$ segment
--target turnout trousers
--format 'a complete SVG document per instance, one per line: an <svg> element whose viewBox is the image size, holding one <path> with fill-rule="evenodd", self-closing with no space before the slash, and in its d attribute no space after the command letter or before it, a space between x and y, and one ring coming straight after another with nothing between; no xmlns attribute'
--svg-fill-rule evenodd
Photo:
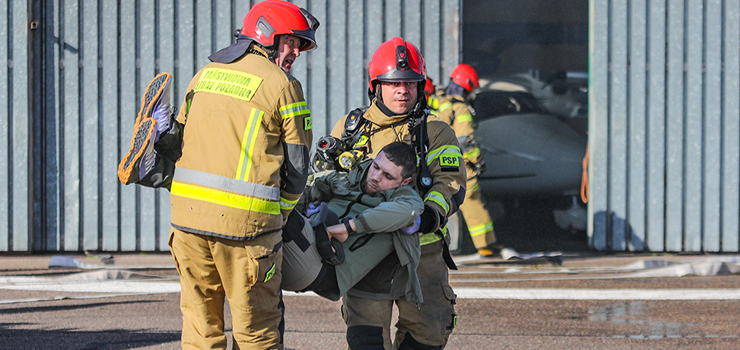
<svg viewBox="0 0 740 350"><path fill-rule="evenodd" d="M252 240L240 241L186 232L172 227L169 239L169 245L180 277L181 289L180 307L183 315L182 349L226 349L227 341L224 331L224 306L226 297L229 302L233 326L233 349L283 349L283 326L282 322L284 309L281 292L282 236L280 231L262 236Z"/></svg>
<svg viewBox="0 0 740 350"><path fill-rule="evenodd" d="M353 296L348 293L343 297L342 316L348 328L347 337L350 349L355 350L395 349L408 350L435 350L444 348L457 322L457 316L454 309L456 297L449 283L448 269L442 256L443 240L422 246L421 261L417 270L424 300L417 309L417 304L403 300L374 300ZM394 302L398 308L399 316L396 326L395 338L391 344L390 326Z"/></svg>

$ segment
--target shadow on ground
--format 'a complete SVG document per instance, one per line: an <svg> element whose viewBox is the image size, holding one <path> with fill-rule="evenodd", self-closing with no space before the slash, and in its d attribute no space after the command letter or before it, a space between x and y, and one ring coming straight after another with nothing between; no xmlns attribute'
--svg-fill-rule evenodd
<svg viewBox="0 0 740 350"><path fill-rule="evenodd" d="M23 326L23 324L7 324L0 324L0 332L2 336L2 344L0 348L9 349L25 349L34 348L79 350L90 349L105 349L110 350L131 349L157 345L166 343L179 342L181 332L154 332L146 330L117 330L83 331L68 329L45 330L41 329L12 329L18 326Z"/></svg>

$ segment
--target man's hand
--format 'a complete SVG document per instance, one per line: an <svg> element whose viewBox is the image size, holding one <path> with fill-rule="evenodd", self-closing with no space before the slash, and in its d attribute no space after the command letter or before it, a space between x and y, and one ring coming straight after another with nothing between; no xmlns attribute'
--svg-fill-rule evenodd
<svg viewBox="0 0 740 350"><path fill-rule="evenodd" d="M348 233L346 227L342 224L336 224L338 225L333 225L326 228L327 233L330 239L333 238L340 242L345 242L348 237ZM354 220L350 220L350 224L355 230Z"/></svg>

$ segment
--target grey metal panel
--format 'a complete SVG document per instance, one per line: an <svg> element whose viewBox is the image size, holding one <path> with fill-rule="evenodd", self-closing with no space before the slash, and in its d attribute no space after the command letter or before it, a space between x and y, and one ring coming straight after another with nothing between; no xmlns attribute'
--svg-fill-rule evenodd
<svg viewBox="0 0 740 350"><path fill-rule="evenodd" d="M365 82L367 81L367 63L365 58L370 50L366 49L365 36L365 32L371 28L366 28L365 23L366 23L364 11L363 0L348 0L347 33L349 34L347 52L348 50L346 69L347 74L346 87L346 97L347 109L344 111L336 111L336 114L348 113L350 109L369 104L366 92L368 87Z"/></svg>
<svg viewBox="0 0 740 350"><path fill-rule="evenodd" d="M137 65L136 50L136 38L132 35L122 35L119 42L120 48L120 74L118 80L120 99L119 116L120 114L119 135L119 152L118 157L119 161L130 149L137 109L140 102L136 89L136 69ZM120 193L120 242L119 251L136 251L137 224L138 216L137 197L138 187L133 185L125 186L120 185L119 189ZM121 31L130 31L136 26L135 19L135 2L125 2L120 2L120 25Z"/></svg>
<svg viewBox="0 0 740 350"><path fill-rule="evenodd" d="M81 145L80 156L81 169L80 180L82 195L81 205L82 209L82 231L83 249L94 251L98 250L98 234L100 230L98 224L99 215L98 204L99 196L98 157L99 143L98 123L99 119L98 106L98 35L97 31L98 25L97 1L84 1L80 3L82 7L81 22L81 39L80 56L81 64L80 81L81 97L80 116L81 120L80 141Z"/></svg>
<svg viewBox="0 0 740 350"><path fill-rule="evenodd" d="M173 75L176 59L174 52L174 40L176 31L174 15L174 0L160 0L160 7L158 13L159 36L158 47L158 72L167 72ZM158 226L157 224L158 239L155 243L156 250L163 251L169 251L168 241L170 229L170 209L169 192L164 189L156 189L156 199L158 214ZM173 93L174 81L172 82L170 94L170 105L178 108L183 96L177 96Z"/></svg>
<svg viewBox="0 0 740 350"><path fill-rule="evenodd" d="M193 36L196 42L195 59L195 69L198 70L210 62L208 58L215 50L215 44L213 41L213 35L212 31L213 27L211 14L212 14L211 0L196 0L196 7L194 12L195 22L195 32Z"/></svg>
<svg viewBox="0 0 740 350"><path fill-rule="evenodd" d="M214 23L210 24L215 28L213 34L214 44L214 48L213 52L230 45L234 40L233 34L235 29L242 27L242 21L238 22L238 26L234 26L231 19L234 16L231 16L231 0L214 0L215 5L215 9L212 14L212 20Z"/></svg>
<svg viewBox="0 0 740 350"><path fill-rule="evenodd" d="M10 228L10 221L11 217L9 209L10 171L8 155L8 150L10 131L9 124L13 109L12 103L10 100L11 89L0 89L0 121L0 185L0 214L0 251L9 251L12 231ZM10 1L4 1L0 7L0 62L7 62L7 69L0 69L0 85L5 86L12 86L9 73L12 69L12 65L10 59L12 56L11 48L5 43L10 43L8 39L11 34L13 20L9 13L8 8Z"/></svg>
<svg viewBox="0 0 740 350"><path fill-rule="evenodd" d="M137 57L139 70L137 74L138 78L136 88L138 99L136 106L138 111L141 107L141 100L146 88L157 72L155 68L155 52L156 42L154 10L154 2L140 2L138 26L139 30ZM140 187L139 192L138 214L140 219L138 230L138 243L137 250L150 251L155 250L155 236L157 232L156 192L149 188ZM207 18L208 23L212 22L206 14L211 12L199 8L199 16ZM197 32L199 40L202 32L210 33L209 28L199 28ZM210 46L206 46L206 50L210 50Z"/></svg>
<svg viewBox="0 0 740 350"><path fill-rule="evenodd" d="M329 1L328 16L327 22L329 35L327 44L329 47L327 59L331 68L329 70L329 80L327 85L328 105L328 110L329 114L334 115L343 116L348 109L346 97L347 85L347 69L346 71L348 52L347 48L348 36L348 22L346 18L346 8L343 1Z"/></svg>
<svg viewBox="0 0 740 350"><path fill-rule="evenodd" d="M320 1L311 1L307 10L319 20L321 24L315 35L318 44L317 48L309 53L308 57L310 61L309 65L310 69L309 78L307 82L302 82L306 98L311 111L313 127L314 143L320 137L330 132L334 121L338 120L341 116L337 116L330 114L328 109L329 97L329 91L328 84L330 84L328 77L329 70L328 57L330 54L330 45L329 41L331 28L327 18L328 4Z"/></svg>
<svg viewBox="0 0 740 350"><path fill-rule="evenodd" d="M682 1L672 1L668 3L667 44L667 116L666 142L667 146L666 152L667 156L666 173L666 238L666 251L681 251L683 243L684 218L683 214L684 188L684 99L684 6Z"/></svg>
<svg viewBox="0 0 740 350"><path fill-rule="evenodd" d="M427 63L427 74L433 81L436 85L445 85L448 79L443 79L445 73L442 69L440 62L442 41L441 38L442 33L438 24L441 18L440 11L440 1L423 1L422 16L422 40L419 47L423 54Z"/></svg>
<svg viewBox="0 0 740 350"><path fill-rule="evenodd" d="M722 55L722 29L723 25L722 16L722 0L707 0L706 5L705 49L706 54L705 63L706 70L704 88L704 131L702 148L704 165L703 170L704 180L702 197L703 201L703 234L700 238L703 242L700 249L709 252L720 252L721 184L721 143L722 87Z"/></svg>
<svg viewBox="0 0 740 350"><path fill-rule="evenodd" d="M422 11L421 0L405 0L403 3L403 12L404 17L402 18L403 28L403 38L420 48L422 40L421 11Z"/></svg>
<svg viewBox="0 0 740 350"><path fill-rule="evenodd" d="M394 37L398 36L402 37L404 35L402 23L402 12L406 9L400 5L402 5L402 1L383 1L384 7L384 14L383 18L385 19L383 31L384 35L384 41L390 40Z"/></svg>
<svg viewBox="0 0 740 350"><path fill-rule="evenodd" d="M645 187L646 181L646 127L647 49L647 9L645 0L633 0L630 5L631 16L629 20L630 26L629 44L630 48L629 57L631 68L629 72L629 88L628 151L628 207L626 220L629 224L627 228L629 251L641 251L645 249L646 195Z"/></svg>
<svg viewBox="0 0 740 350"><path fill-rule="evenodd" d="M608 127L609 115L609 44L609 37L608 0L590 0L591 16L589 20L591 44L589 48L589 135L589 193L588 210L590 214L588 224L589 239L593 247L598 250L603 250L607 248L607 225L609 213L608 200L608 184L609 178L608 157L609 131ZM595 42L601 44L598 51L595 47Z"/></svg>
<svg viewBox="0 0 740 350"><path fill-rule="evenodd" d="M62 145L64 154L63 175L64 186L63 191L64 244L61 250L77 251L82 248L80 238L82 232L81 227L81 167L79 154L81 137L80 120L82 113L80 106L81 96L80 85L80 61L79 57L81 42L81 28L79 28L79 3L75 1L65 1L64 5L63 39L63 76L61 82L64 86L62 99L64 106L63 128L64 128Z"/></svg>
<svg viewBox="0 0 740 350"><path fill-rule="evenodd" d="M101 38L102 44L100 48L101 58L101 102L102 106L101 115L101 129L102 133L99 137L101 145L101 163L102 189L101 197L102 207L100 218L101 222L101 249L109 251L118 251L118 242L119 222L118 217L119 207L118 202L120 198L118 194L119 181L117 175L119 141L115 134L120 120L118 100L118 56L117 40L118 13L117 0L102 0L101 5L102 12L100 20L102 28Z"/></svg>
<svg viewBox="0 0 740 350"><path fill-rule="evenodd" d="M627 215L627 174L628 116L627 104L628 86L627 64L628 54L627 9L626 2L613 2L611 14L611 52L610 56L612 72L609 82L611 86L609 92L610 106L611 110L609 120L609 136L610 140L609 165L610 176L609 181L609 205L612 216L611 226L612 232L612 242L611 249L621 251L626 249Z"/></svg>
<svg viewBox="0 0 740 350"><path fill-rule="evenodd" d="M62 115L61 101L57 92L61 90L60 76L61 58L60 53L63 47L59 39L54 41L48 48L47 57L50 57L48 61L51 66L46 70L49 74L44 84L51 89L46 95L47 106L46 111L51 114L45 116L46 120L51 122L46 124L46 138L44 147L47 152L45 160L47 166L45 178L49 183L46 184L46 217L41 219L46 221L45 232L38 232L39 236L45 234L47 238L45 249L49 251L59 251L62 245L61 224L63 218L61 214L60 201L62 191L61 182L62 156L60 140ZM55 38L60 38L60 27L58 22L62 11L57 3L46 19L54 24L48 32Z"/></svg>
<svg viewBox="0 0 740 350"><path fill-rule="evenodd" d="M379 1L366 0L365 7L366 5L366 18L365 22L367 28L366 33L367 37L365 41L366 48L365 67L368 66L374 52L384 41L392 39L386 37L385 33L382 30L383 23L380 19L384 17L383 10L383 4ZM369 79L369 72L366 72L366 76L365 79ZM365 81L364 85L369 87L368 81Z"/></svg>
<svg viewBox="0 0 740 350"><path fill-rule="evenodd" d="M647 205L646 211L647 219L646 248L650 251L664 251L665 179L665 126L666 111L665 102L666 88L665 84L666 74L664 68L666 64L665 52L666 32L666 0L650 0L649 11L648 53L649 69L647 137Z"/></svg>
<svg viewBox="0 0 740 350"><path fill-rule="evenodd" d="M725 4L724 19L724 63L723 92L722 141L722 178L721 191L722 197L721 224L721 249L726 252L738 252L740 225L739 219L740 207L740 154L740 25L726 25L740 23L740 1L729 1Z"/></svg>
<svg viewBox="0 0 740 350"><path fill-rule="evenodd" d="M442 59L441 61L443 76L448 76L454 67L461 62L460 58L461 54L459 48L462 47L460 39L460 16L461 7L459 1L447 0L439 0L443 2L442 9L442 21L440 30L442 31ZM446 85L447 79L440 82L442 85Z"/></svg>
<svg viewBox="0 0 740 350"><path fill-rule="evenodd" d="M192 77L200 67L196 67L197 65L194 60L195 43L194 26L194 9L192 1L178 1L175 7L177 13L175 17L178 25L176 42L177 50L176 54L175 77L176 90L172 91L177 96L178 108L187 93L186 91Z"/></svg>
<svg viewBox="0 0 740 350"><path fill-rule="evenodd" d="M27 49L28 41L27 25L29 21L27 14L28 10L24 3L12 2L12 8L13 24L11 29L12 35L13 56L12 60L13 70L12 86L14 91L12 100L13 112L10 140L12 159L8 164L13 168L9 183L12 187L12 195L9 199L12 204L10 208L12 217L12 232L13 238L12 251L30 251L31 247L30 222L30 193L29 170L27 165L32 163L29 132L28 77L28 53Z"/></svg>
<svg viewBox="0 0 740 350"><path fill-rule="evenodd" d="M701 1L691 0L687 2L686 46L686 90L685 101L686 105L685 134L685 168L686 174L684 180L685 186L684 206L685 214L685 240L683 250L688 251L701 251L702 227L702 203L707 199L702 197L703 176L702 171L702 155L703 111L702 107L703 101L702 95L704 82L703 71L703 47L704 43L703 18L704 9Z"/></svg>

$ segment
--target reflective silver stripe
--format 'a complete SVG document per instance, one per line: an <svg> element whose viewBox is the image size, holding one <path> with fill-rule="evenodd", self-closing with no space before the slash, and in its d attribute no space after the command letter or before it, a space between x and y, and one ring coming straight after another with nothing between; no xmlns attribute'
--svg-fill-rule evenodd
<svg viewBox="0 0 740 350"><path fill-rule="evenodd" d="M213 188L273 201L280 201L280 192L279 188L237 180L217 175L184 168L176 168L174 176L174 180L180 181Z"/></svg>

